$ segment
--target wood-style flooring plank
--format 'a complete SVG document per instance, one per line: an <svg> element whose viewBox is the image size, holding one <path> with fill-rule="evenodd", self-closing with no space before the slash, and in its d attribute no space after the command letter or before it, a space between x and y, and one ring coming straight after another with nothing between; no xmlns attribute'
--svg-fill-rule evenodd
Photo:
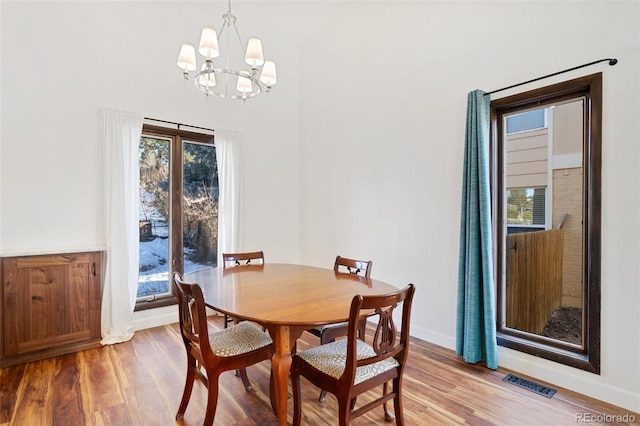
<svg viewBox="0 0 640 426"><path fill-rule="evenodd" d="M59 357L54 359L57 363L52 384L53 399L57 401L53 408L52 419L54 424L68 424L67 422L72 421L76 424L86 424L87 421L83 407L83 401L81 389L77 384L80 378L80 368L75 355L68 355Z"/></svg>
<svg viewBox="0 0 640 426"><path fill-rule="evenodd" d="M19 394L18 390L24 376L24 371L26 368L26 364L18 365L13 368L8 368L0 369L0 424L9 424L17 404L17 399Z"/></svg>
<svg viewBox="0 0 640 426"><path fill-rule="evenodd" d="M54 400L54 394L52 390L52 383L56 370L57 359L53 358L34 363L27 364L25 369L23 378L28 376L29 380L21 380L18 387L16 405L11 416L11 424L29 426L36 426L46 424L53 424L53 404L49 403Z"/></svg>
<svg viewBox="0 0 640 426"><path fill-rule="evenodd" d="M186 355L177 323L137 332L132 341L6 368L0 371L0 426L85 425L129 426L201 425L206 407L206 390L200 382L195 383L191 399L182 422L177 422L174 417L183 392L186 367ZM407 425L473 425L478 426L501 425L575 425L577 413L620 415L628 414L627 410L554 386L558 392L549 399L501 380L509 371L499 368L496 372L479 365L466 364L450 350L412 337L403 384L405 421ZM218 405L214 426L274 426L278 424L271 410L269 395L270 362L265 361L248 368L247 373L253 389L247 392L232 370L221 375ZM311 426L336 425L337 402L330 393L324 403L317 402L319 390L302 378L303 424ZM381 406L352 421L353 426L386 425ZM298 351L317 344L318 338L306 333L298 343ZM376 390L358 397L359 404L372 400L382 390ZM210 317L210 326L215 329L223 326L221 317ZM289 423L293 412L291 396L289 402ZM640 414L628 413L635 417L636 424L640 423Z"/></svg>

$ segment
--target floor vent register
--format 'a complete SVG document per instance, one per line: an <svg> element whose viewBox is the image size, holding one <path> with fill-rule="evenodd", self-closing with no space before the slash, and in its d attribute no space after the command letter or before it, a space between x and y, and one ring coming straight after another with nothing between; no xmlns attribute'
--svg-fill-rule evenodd
<svg viewBox="0 0 640 426"><path fill-rule="evenodd" d="M553 397L556 392L556 390L539 384L522 378L511 374L509 374L503 378L503 381L510 383L533 392L549 398Z"/></svg>

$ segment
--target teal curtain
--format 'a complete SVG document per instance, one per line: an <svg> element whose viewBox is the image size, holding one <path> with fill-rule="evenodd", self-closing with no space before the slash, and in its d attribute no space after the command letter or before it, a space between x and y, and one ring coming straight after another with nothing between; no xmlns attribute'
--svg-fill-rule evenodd
<svg viewBox="0 0 640 426"><path fill-rule="evenodd" d="M490 100L481 90L469 92L468 99L462 197L458 279L456 353L470 363L484 362L489 369L498 368L496 332L495 307L496 303L494 291L492 247L489 145L489 112Z"/></svg>

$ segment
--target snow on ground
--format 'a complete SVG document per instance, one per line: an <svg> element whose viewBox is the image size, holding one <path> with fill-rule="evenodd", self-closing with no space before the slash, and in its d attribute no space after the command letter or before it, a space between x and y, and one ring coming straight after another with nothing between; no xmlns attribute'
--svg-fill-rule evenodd
<svg viewBox="0 0 640 426"><path fill-rule="evenodd" d="M169 258L168 254L169 240L168 238L157 237L150 241L140 241L140 269L138 293L138 297L161 293L167 293L169 290ZM212 265L193 263L187 259L190 249L185 249L184 274L213 267Z"/></svg>

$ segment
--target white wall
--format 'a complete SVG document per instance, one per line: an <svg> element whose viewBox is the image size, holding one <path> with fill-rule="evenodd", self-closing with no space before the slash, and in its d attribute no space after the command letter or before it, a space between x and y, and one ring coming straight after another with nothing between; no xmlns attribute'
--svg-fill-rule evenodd
<svg viewBox="0 0 640 426"><path fill-rule="evenodd" d="M239 26L264 37L265 48L277 52L279 82L272 94L241 104L211 99L206 103L190 85L186 89L174 61L181 41L197 42L199 29L207 24L218 25L225 6L218 2L1 2L1 15L0 250L96 245L104 243L100 225L100 155L97 108L110 107L200 126L238 130L244 133L244 249L263 248L271 260L330 266L336 254L373 259L375 277L400 286L413 281L417 287L411 333L449 348L454 346L460 194L467 92L480 88L488 91L604 57L618 57L616 67L601 65L564 75L561 79L604 71L602 319L602 374L598 376L508 350L500 350L500 365L640 412L640 292L639 171L639 13L638 2L269 2L233 2ZM148 314L138 322L143 327L156 314Z"/></svg>
<svg viewBox="0 0 640 426"><path fill-rule="evenodd" d="M640 326L638 196L640 191L638 170L639 62L639 2L606 2L391 2L347 3L335 9L330 28L305 44L301 56L301 159L302 169L301 220L301 261L327 265L335 254L373 259L373 276L401 286L413 281L417 287L412 314L412 334L451 348L455 345L456 295L460 199L467 92L478 88L488 91L606 57L617 57L620 63L614 67L603 64L537 83L543 85L600 71L604 72L602 255L602 374L598 376L500 347L500 365L640 412ZM533 84L518 90L539 87Z"/></svg>
<svg viewBox="0 0 640 426"><path fill-rule="evenodd" d="M101 153L98 109L106 107L139 113L145 116L204 127L232 129L242 133L244 212L241 249L264 249L271 259L297 259L299 226L298 171L298 113L297 49L278 42L265 43L265 51L274 55L279 67L281 81L271 93L247 102L229 102L218 98L206 99L189 81L185 86L180 69L175 64L180 44L187 41L197 44L201 27L220 25L227 4L159 2L2 2L2 133L0 250L86 246L104 244L101 226ZM250 29L260 33L260 27Z"/></svg>

